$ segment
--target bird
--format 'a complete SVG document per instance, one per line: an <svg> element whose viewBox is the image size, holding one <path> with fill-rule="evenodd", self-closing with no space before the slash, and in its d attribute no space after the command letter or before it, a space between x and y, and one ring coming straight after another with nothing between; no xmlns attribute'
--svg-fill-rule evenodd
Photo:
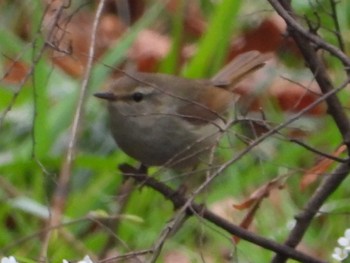
<svg viewBox="0 0 350 263"><path fill-rule="evenodd" d="M111 132L117 144L126 154L140 162L147 167L154 166L163 166L173 169L182 169L188 167L193 167L204 161L208 157L211 150L216 144L229 119L230 113L234 108L239 95L234 93L234 89L237 83L265 65L270 56L253 50L237 56L213 77L209 79L192 79L160 73L124 72L123 76L111 78L106 85L107 89L93 95L107 102Z"/></svg>

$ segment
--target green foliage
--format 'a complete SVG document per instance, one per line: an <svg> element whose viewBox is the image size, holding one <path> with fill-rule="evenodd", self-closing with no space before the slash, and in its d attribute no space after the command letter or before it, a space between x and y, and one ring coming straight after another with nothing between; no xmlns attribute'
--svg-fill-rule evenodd
<svg viewBox="0 0 350 263"><path fill-rule="evenodd" d="M235 1L225 0L216 6L210 20L210 24L204 37L199 41L196 55L191 62L189 62L184 75L188 77L196 77L198 78L208 76L205 65L214 65L212 68L213 72L217 72L221 64L222 64L227 53L227 49L230 43L229 39L232 35L232 32L237 21L237 14L242 1Z"/></svg>

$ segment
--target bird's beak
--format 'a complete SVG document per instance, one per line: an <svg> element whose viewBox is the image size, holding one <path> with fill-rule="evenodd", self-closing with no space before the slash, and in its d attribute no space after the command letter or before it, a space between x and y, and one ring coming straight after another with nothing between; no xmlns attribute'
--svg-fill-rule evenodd
<svg viewBox="0 0 350 263"><path fill-rule="evenodd" d="M109 101L115 101L117 98L113 93L109 92L102 92L100 93L95 93L94 95L95 97Z"/></svg>

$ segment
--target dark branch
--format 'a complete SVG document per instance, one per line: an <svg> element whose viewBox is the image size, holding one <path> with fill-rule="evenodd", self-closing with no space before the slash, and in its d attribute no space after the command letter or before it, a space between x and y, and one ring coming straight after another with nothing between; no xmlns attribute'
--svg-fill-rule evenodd
<svg viewBox="0 0 350 263"><path fill-rule="evenodd" d="M197 204L193 202L189 208L186 211L188 215L194 215L200 216L222 229L223 229L233 235L257 245L288 257L303 262L318 263L325 262L314 258L287 246L257 235L226 220L218 216L201 205ZM155 190L163 195L164 197L172 202L175 208L179 208L185 205L188 200L180 193L172 189L163 183L154 178L138 172L139 171L128 165L122 165L120 168L126 178L132 178L136 181Z"/></svg>
<svg viewBox="0 0 350 263"><path fill-rule="evenodd" d="M290 141L299 145L310 151L315 153L319 155L327 158L331 160L333 160L337 162L344 163L349 162L349 159L346 159L340 158L331 154L326 153L319 150L308 145L301 141L297 139L290 139Z"/></svg>
<svg viewBox="0 0 350 263"><path fill-rule="evenodd" d="M343 52L338 48L326 42L321 38L319 36L312 34L307 30L300 25L293 17L292 13L291 13L286 9L284 7L280 2L284 3L287 1L268 0L273 7L280 16L285 20L289 27L294 29L295 30L306 40L311 42L315 44L319 47L327 51L341 60L343 64L346 68L350 68L350 58Z"/></svg>
<svg viewBox="0 0 350 263"><path fill-rule="evenodd" d="M329 44L319 37L307 31L294 19L295 15L290 5L290 2L285 0L268 0L274 8L283 18L287 24L288 31L295 41L304 57L304 59L312 72L321 89L322 93L326 94L335 89L334 88L325 67L324 63L316 53L311 43L317 44L321 48L327 50L341 60L345 67L349 67L350 59L339 49ZM349 162L340 164L332 175L324 178L322 182L313 195L300 214L295 217L297 221L289 236L284 244L291 247L296 247L300 242L311 222L322 205L326 200L339 186L346 177L350 170ZM350 123L336 94L333 94L326 99L328 108L328 112L332 117L339 130L348 149L348 154L350 150ZM286 262L287 256L278 253L272 261L274 263Z"/></svg>

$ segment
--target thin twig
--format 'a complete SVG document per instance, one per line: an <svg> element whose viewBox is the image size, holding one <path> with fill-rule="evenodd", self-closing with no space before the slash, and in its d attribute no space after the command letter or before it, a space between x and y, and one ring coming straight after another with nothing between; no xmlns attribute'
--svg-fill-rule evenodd
<svg viewBox="0 0 350 263"><path fill-rule="evenodd" d="M337 162L344 163L349 162L349 159L346 159L340 158L331 154L326 153L319 150L310 146L303 142L297 139L292 139L294 138L290 139L289 140L289 141L297 144L312 152L313 152L319 155L327 158L331 160L333 160Z"/></svg>
<svg viewBox="0 0 350 263"><path fill-rule="evenodd" d="M0 130L2 127L5 119L8 113L10 112L25 84L33 75L35 68L44 54L44 53L46 49L46 44L44 44L39 50L37 54L33 53L33 58L32 60L33 62L31 66L28 70L25 75L22 79L19 84L19 88L15 90L11 99L11 100L8 105L3 112L0 118ZM35 40L30 44L31 48L34 50L37 45L37 42L40 36L40 28L36 34ZM54 31L55 26L48 27L48 31L47 34L50 38ZM57 12L56 16L52 18L54 21L58 21L60 12ZM43 22L44 16L40 19L42 20L40 24L44 23ZM3 79L6 75L6 72L2 77ZM46 8L45 12L49 9L47 8ZM17 61L20 56L18 56L18 59L14 60Z"/></svg>
<svg viewBox="0 0 350 263"><path fill-rule="evenodd" d="M326 42L323 39L316 35L312 34L307 30L300 25L294 18L279 2L280 1L272 0L268 0L273 7L280 16L286 21L289 26L295 30L296 30L306 39L317 45L317 46L326 50L331 54L335 56L340 59L340 60L346 68L350 68L350 58L343 52L337 47Z"/></svg>
<svg viewBox="0 0 350 263"><path fill-rule="evenodd" d="M336 6L337 3L333 0L329 0L331 7L331 12L330 16L332 17L334 24L335 28L335 32L334 32L336 36L338 43L340 49L345 53L345 47L343 38L341 32L338 15L337 13Z"/></svg>
<svg viewBox="0 0 350 263"><path fill-rule="evenodd" d="M331 81L324 64L322 60L318 57L315 51L309 42L310 38L306 37L303 32L305 31L293 18L291 22L290 20L292 11L284 9L280 2L285 3L285 1L268 0L270 3L276 10L286 21L287 25L288 25L290 34L294 38L302 53L304 58L314 75L316 80L318 83L323 94L327 93L334 88ZM338 98L334 95L327 98L328 111L332 116L337 126L343 137L344 142L350 149L350 124L341 104ZM342 61L342 54L334 54ZM325 41L319 38L319 42L325 43ZM347 59L350 62L349 56ZM339 53L341 51L338 49Z"/></svg>
<svg viewBox="0 0 350 263"><path fill-rule="evenodd" d="M93 63L93 59L95 56L95 45L98 26L102 13L105 2L105 0L99 2L92 28L92 32L90 41L89 54L80 90L79 97L70 133L67 152L63 163L61 169L56 188L53 197L53 201L51 207L51 214L48 226L58 225L60 223L68 194L69 183L75 158L75 153L76 145L83 116L85 103L87 95L89 82ZM44 248L41 254L46 259L46 248L50 239L51 231L48 231L44 239Z"/></svg>
<svg viewBox="0 0 350 263"><path fill-rule="evenodd" d="M8 254L10 250L21 245L22 245L27 242L33 242L37 239L39 240L44 234L53 230L65 231L64 230L64 228L69 226L88 221L88 222L92 222L95 223L101 221L111 220L115 220L117 218L124 217L119 215L107 217L103 216L102 217L96 216L87 215L87 216L60 223L60 224L56 225L48 226L37 231L29 235L20 238L11 243L7 244L0 249L0 253L4 254Z"/></svg>

